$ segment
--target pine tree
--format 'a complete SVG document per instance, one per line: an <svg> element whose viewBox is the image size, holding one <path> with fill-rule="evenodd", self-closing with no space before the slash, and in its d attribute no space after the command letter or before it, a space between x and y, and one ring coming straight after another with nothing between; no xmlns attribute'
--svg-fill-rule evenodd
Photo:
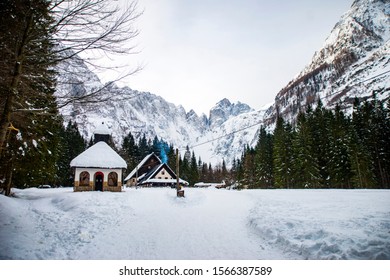
<svg viewBox="0 0 390 280"><path fill-rule="evenodd" d="M228 177L228 171L227 169L225 160L223 158L221 169L221 178L222 180L220 181L224 181L227 182L229 178Z"/></svg>
<svg viewBox="0 0 390 280"><path fill-rule="evenodd" d="M174 145L170 145L169 148L167 155L168 157L168 164L175 173L176 171L176 151L173 146Z"/></svg>
<svg viewBox="0 0 390 280"><path fill-rule="evenodd" d="M205 181L210 182L214 182L214 171L212 167L211 163L209 163L208 167L207 176L207 180Z"/></svg>
<svg viewBox="0 0 390 280"><path fill-rule="evenodd" d="M359 137L355 129L351 129L351 139L349 147L351 166L352 175L351 180L353 187L358 188L371 188L376 185L376 183L373 174L373 164L370 155L368 151Z"/></svg>
<svg viewBox="0 0 390 280"><path fill-rule="evenodd" d="M55 81L55 74L53 70L55 58L51 25L53 20L48 1L41 0L33 1L13 1L5 0L0 3L0 56L1 70L0 89L1 102L0 113L0 180L8 196L10 192L10 187L14 185L22 187L40 184L55 184L57 180L57 161L60 155L59 145L62 120L58 113L56 101L54 97Z"/></svg>
<svg viewBox="0 0 390 280"><path fill-rule="evenodd" d="M130 131L127 136L124 137L120 151L120 155L124 158L128 166L128 170L133 170L138 164L140 160L140 153L134 137Z"/></svg>
<svg viewBox="0 0 390 280"><path fill-rule="evenodd" d="M243 154L241 162L241 171L242 169L240 176L240 185L244 188L255 188L256 179L255 176L255 150L247 145Z"/></svg>
<svg viewBox="0 0 390 280"><path fill-rule="evenodd" d="M189 159L185 156L184 155L182 160L181 158L179 162L180 170L180 177L190 183L191 178L190 163L188 160Z"/></svg>
<svg viewBox="0 0 390 280"><path fill-rule="evenodd" d="M51 92L42 90L41 96L37 96L33 106L46 106L47 111L41 114L32 114L21 123L15 120L15 124L21 127L18 137L12 138L9 143L11 148L12 157L14 160L13 185L20 187L35 186L43 184L57 185L59 181L58 174L58 164L61 154L61 139L62 119L59 115L54 98L54 87Z"/></svg>
<svg viewBox="0 0 390 280"><path fill-rule="evenodd" d="M320 98L317 104L316 110L312 111L310 109L306 112L306 116L310 133L312 137L312 151L318 165L319 177L319 183L318 187L330 187L329 160L330 142L329 138L331 133L330 132L330 123L332 118L332 114L330 110L326 110L323 106Z"/></svg>
<svg viewBox="0 0 390 280"><path fill-rule="evenodd" d="M267 133L264 127L260 127L259 139L257 145L255 149L254 166L255 178L254 187L264 188L268 188L273 186L273 138L271 134Z"/></svg>
<svg viewBox="0 0 390 280"><path fill-rule="evenodd" d="M378 146L389 140L381 141L381 135L384 132L379 128L383 125L378 125L381 121L375 118L376 112L376 102L375 98L372 102L368 101L361 104L359 100L355 98L354 109L352 116L352 122L351 143L350 147L351 153L351 162L353 174L353 181L356 186L362 188L368 188L377 187L381 178L380 174L381 160L380 151L382 148Z"/></svg>
<svg viewBox="0 0 390 280"><path fill-rule="evenodd" d="M388 114L383 101L379 101L374 94L373 99L369 101L366 101L363 107L363 110L368 116L364 118L368 120L366 127L370 133L366 144L369 148L370 153L374 166L374 173L377 183L374 187L389 188L389 164L386 160L389 148L388 144L390 143L389 139L390 133L388 129L390 121L387 116Z"/></svg>
<svg viewBox="0 0 390 280"><path fill-rule="evenodd" d="M350 129L350 121L344 114L341 109L339 105L337 105L334 114L332 114L331 129L329 137L329 147L327 152L329 160L328 166L330 187L335 188L351 188L351 179L352 175L351 166L350 151L348 147L351 140Z"/></svg>
<svg viewBox="0 0 390 280"><path fill-rule="evenodd" d="M139 162L146 156L151 152L150 146L148 145L148 141L145 134L144 133L142 137L139 141L138 146L139 153L139 157L137 161Z"/></svg>
<svg viewBox="0 0 390 280"><path fill-rule="evenodd" d="M239 160L238 160L235 158L234 157L232 164L232 166L229 173L230 173L229 184L233 184L236 183L238 178L237 179L239 164Z"/></svg>
<svg viewBox="0 0 390 280"><path fill-rule="evenodd" d="M61 185L70 186L74 183L73 173L70 167L70 161L84 151L86 147L86 143L83 137L80 135L77 124L69 121L66 128L62 127L61 132L61 141L59 146L60 150L60 156L58 160L58 183Z"/></svg>
<svg viewBox="0 0 390 280"><path fill-rule="evenodd" d="M292 188L292 171L293 167L292 154L292 129L290 125L284 122L283 118L279 117L277 120L276 125L274 132L273 162L274 164L274 181L275 187L282 188Z"/></svg>
<svg viewBox="0 0 390 280"><path fill-rule="evenodd" d="M307 114L310 114L310 109L306 114L302 112L298 114L296 131L294 135L292 143L293 145L293 175L294 187L298 187L313 188L319 187L320 183L320 175L317 162L316 156L314 152L313 145L313 139L307 118Z"/></svg>
<svg viewBox="0 0 390 280"><path fill-rule="evenodd" d="M45 104L45 100L40 98L42 91L51 93L54 86L54 74L51 67L55 65L51 62L54 58L53 54L52 35L50 25L53 21L48 2L41 0L33 1L11 0L5 0L0 3L0 43L1 78L0 82L1 96L0 127L0 157L5 146L7 135L12 123L19 121L19 130L23 122L22 118L29 118L32 113L37 109L44 109L44 107L38 107L39 103Z"/></svg>
<svg viewBox="0 0 390 280"><path fill-rule="evenodd" d="M200 181L203 182L208 182L208 167L207 163L203 163L201 168L200 175Z"/></svg>
<svg viewBox="0 0 390 280"><path fill-rule="evenodd" d="M190 175L189 178L189 183L190 185L194 185L195 183L199 182L199 176L198 167L195 154L193 151L192 153L189 170Z"/></svg>
<svg viewBox="0 0 390 280"><path fill-rule="evenodd" d="M160 151L161 153L161 148L160 141L156 135L153 139L152 143L151 144L151 151L149 152L152 152L156 154L158 157L159 155L161 160Z"/></svg>

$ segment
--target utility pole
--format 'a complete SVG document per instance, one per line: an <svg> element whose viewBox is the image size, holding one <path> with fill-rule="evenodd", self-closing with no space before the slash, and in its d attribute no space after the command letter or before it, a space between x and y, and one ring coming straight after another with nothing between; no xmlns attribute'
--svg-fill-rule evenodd
<svg viewBox="0 0 390 280"><path fill-rule="evenodd" d="M184 197L184 190L182 190L180 185L179 168L179 152L177 148L176 150L176 173L177 179L176 183L177 197Z"/></svg>

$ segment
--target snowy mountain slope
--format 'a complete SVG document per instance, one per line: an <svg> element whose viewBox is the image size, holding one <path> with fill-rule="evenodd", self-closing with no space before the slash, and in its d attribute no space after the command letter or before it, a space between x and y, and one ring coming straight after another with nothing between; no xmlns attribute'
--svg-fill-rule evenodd
<svg viewBox="0 0 390 280"><path fill-rule="evenodd" d="M217 163L221 163L221 157L228 166L230 166L235 158L240 158L246 145L254 146L257 142L258 138L258 132L260 127L263 122L263 117L266 110L253 111L240 114L227 120L217 127L213 127L194 143L194 150L197 155L201 156L202 159L209 159L205 162Z"/></svg>
<svg viewBox="0 0 390 280"><path fill-rule="evenodd" d="M208 117L206 115L198 116L193 110L186 112L182 106L177 106L154 94L136 91L126 87L120 89L114 85L102 85L96 75L92 73L80 59L68 62L60 70L60 82L57 91L60 104L65 93L77 97L103 87L102 96L113 96L110 100L90 105L72 103L60 110L66 120L73 119L77 122L82 133L86 138L90 138L97 125L104 121L110 128L116 144L120 146L123 137L130 132L137 138L145 134L148 139L156 136L184 150L187 145L194 148L196 155L201 157L202 161L214 164L221 163L223 158L229 166L235 158L240 157L246 144L253 145L257 142L257 133L261 123L273 127L278 112L286 119L293 123L298 113L308 104L315 105L320 98L325 106L331 108L340 101L347 111L351 106L355 96L365 98L375 92L380 99L390 98L390 2L386 0L357 0L334 27L321 49L315 53L311 62L287 85L277 94L273 105L256 112L244 103L232 104L228 99L223 99L212 108ZM250 127L244 131L240 129Z"/></svg>
<svg viewBox="0 0 390 280"><path fill-rule="evenodd" d="M148 139L152 139L156 136L184 151L186 147L198 146L196 154L201 157L203 161L214 164L221 163L223 159L229 164L235 158L240 157L246 144L253 144L256 131L258 127L253 127L252 131L224 138L219 139L209 145L198 145L244 127L261 121L261 116L247 105L239 102L235 104L226 99L220 100L210 111L210 117L203 115L199 116L192 110L186 112L182 106L178 106L168 102L161 97L147 92L139 92L126 87L120 88L113 84L103 85L95 74L88 70L87 65L77 58L59 67L61 81L57 88L57 95L60 103L63 96L69 96L79 97L94 91L100 91L96 98L105 101L96 103L72 102L60 110L66 121L71 120L76 121L82 134L86 139L90 139L97 126L103 121L111 129L114 142L119 147L124 137L130 132L136 139L140 139L144 134Z"/></svg>
<svg viewBox="0 0 390 280"><path fill-rule="evenodd" d="M229 119L230 117L235 116L252 111L254 110L249 107L249 106L240 102L236 104L232 104L228 99L224 98L215 105L210 111L209 122L212 129L221 125Z"/></svg>
<svg viewBox="0 0 390 280"><path fill-rule="evenodd" d="M345 13L333 29L320 50L314 54L312 61L304 68L302 72L277 94L274 105L266 117L269 123L274 122L277 111L288 120L293 121L300 109L308 104L316 104L319 98L326 107L333 107L337 102L341 102L345 108L351 107L354 96L361 97L371 96L374 90L380 99L389 98L390 89L390 2L386 0L357 0L352 5L349 11Z"/></svg>

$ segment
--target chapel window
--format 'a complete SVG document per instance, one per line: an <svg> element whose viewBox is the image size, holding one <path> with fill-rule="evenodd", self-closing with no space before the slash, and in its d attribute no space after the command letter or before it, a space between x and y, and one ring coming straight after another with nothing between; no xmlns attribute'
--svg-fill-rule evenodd
<svg viewBox="0 0 390 280"><path fill-rule="evenodd" d="M110 172L108 175L108 186L117 186L118 184L118 174L115 172Z"/></svg>
<svg viewBox="0 0 390 280"><path fill-rule="evenodd" d="M89 186L90 178L90 174L86 171L84 171L80 173L79 178L79 185L82 186Z"/></svg>

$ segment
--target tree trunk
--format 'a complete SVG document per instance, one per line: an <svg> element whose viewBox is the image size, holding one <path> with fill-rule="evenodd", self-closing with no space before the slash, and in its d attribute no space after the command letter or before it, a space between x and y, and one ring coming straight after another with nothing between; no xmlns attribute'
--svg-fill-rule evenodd
<svg viewBox="0 0 390 280"><path fill-rule="evenodd" d="M11 121L11 114L13 109L13 105L14 99L18 91L18 87L22 70L22 65L24 58L25 48L28 41L28 35L30 31L33 21L33 16L32 11L29 15L26 26L23 33L22 39L18 48L16 56L16 60L14 66L14 70L12 74L12 79L11 84L7 93L6 102L3 111L1 115L0 124L0 155L2 154L6 140L7 131Z"/></svg>
<svg viewBox="0 0 390 280"><path fill-rule="evenodd" d="M13 109L14 105L14 100L18 93L18 88L22 71L22 66L25 54L25 49L28 42L28 36L32 26L33 22L33 13L31 12L28 17L26 26L23 31L22 39L17 50L15 63L14 63L11 83L9 87L6 91L6 101L3 110L1 114L0 123L0 158L3 157L7 142L7 136L11 122ZM6 196L10 196L10 188L12 180L12 170L5 175Z"/></svg>

